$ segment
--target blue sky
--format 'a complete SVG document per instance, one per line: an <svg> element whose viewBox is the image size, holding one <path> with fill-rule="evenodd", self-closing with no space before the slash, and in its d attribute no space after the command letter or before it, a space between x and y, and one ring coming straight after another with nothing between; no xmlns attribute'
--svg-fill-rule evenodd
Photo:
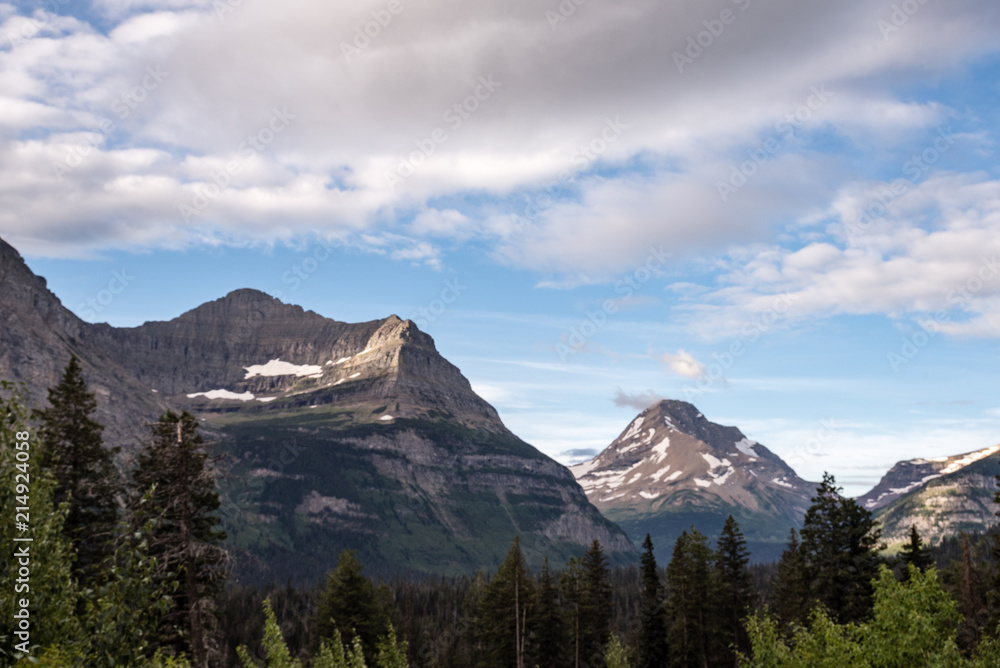
<svg viewBox="0 0 1000 668"><path fill-rule="evenodd" d="M338 320L361 321L396 315L416 319L518 435L564 462L576 461L613 440L637 411L660 396L693 401L711 420L735 425L782 456L807 480L831 470L850 493L863 493L898 459L960 453L1000 442L1000 403L996 391L1000 305L1000 176L995 160L1000 89L1000 7L988 1L808 3L778 0L649 3L480 3L378 2L216 3L193 0L53 1L45 11L26 3L0 6L0 236L15 245L67 306L86 319L127 326L174 316L238 287L255 287ZM114 296L106 291L116 275L128 285Z"/></svg>

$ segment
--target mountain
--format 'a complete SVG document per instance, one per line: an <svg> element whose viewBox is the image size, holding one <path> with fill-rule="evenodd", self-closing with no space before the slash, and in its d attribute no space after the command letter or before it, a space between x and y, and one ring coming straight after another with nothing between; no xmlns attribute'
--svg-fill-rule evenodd
<svg viewBox="0 0 1000 668"><path fill-rule="evenodd" d="M799 528L817 485L803 480L777 456L763 446L746 438L738 428L721 426L707 420L692 404L666 399L640 413L607 448L591 460L570 468L592 502L608 517L618 523L636 543L643 541L647 531L661 551L670 550L678 534L693 525L711 538L717 535L729 513L738 520L756 560L765 560L779 556L791 528Z"/></svg>
<svg viewBox="0 0 1000 668"><path fill-rule="evenodd" d="M221 462L222 515L239 571L246 578L300 580L319 576L332 565L341 549L352 548L372 572L464 573L497 566L517 534L532 565L547 556L555 562L580 554L597 538L614 559L630 559L635 549L621 530L597 512L567 469L507 431L493 407L476 395L460 371L439 354L431 337L398 316L356 324L335 321L253 290L238 290L167 321L126 328L86 323L66 309L12 247L0 240L0 377L25 381L36 406L44 402L46 388L56 383L72 351L81 359L86 379L98 398L98 418L107 425L107 444L124 446L123 467L146 437L149 423L168 408L195 413Z"/></svg>
<svg viewBox="0 0 1000 668"><path fill-rule="evenodd" d="M997 489L995 475L1000 473L1000 444L984 449L956 456L912 460L899 462L890 469L875 488L857 499L863 506L873 511L882 525L884 539L891 544L905 541L911 526L915 526L925 541L936 544L944 537L967 531L982 531L996 524L998 519L994 514L999 509L993 498Z"/></svg>

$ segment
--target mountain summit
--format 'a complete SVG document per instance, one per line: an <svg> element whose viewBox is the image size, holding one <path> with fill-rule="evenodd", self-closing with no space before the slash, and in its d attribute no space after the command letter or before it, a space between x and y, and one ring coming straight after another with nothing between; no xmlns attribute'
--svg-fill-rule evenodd
<svg viewBox="0 0 1000 668"><path fill-rule="evenodd" d="M221 515L240 574L262 580L312 580L329 569L342 549L351 547L373 572L465 573L498 566L516 535L531 565L540 566L545 556L556 562L581 554L597 538L614 561L632 557L635 550L622 530L597 512L567 469L508 431L491 405L475 394L467 378L438 352L432 338L411 322L394 316L362 323L341 323L250 289L238 290L167 321L126 328L84 322L61 304L12 247L0 240L0 378L25 381L35 405L43 405L46 388L56 383L72 352L81 360L86 380L98 399L98 419L107 425L105 442L123 447L123 465L148 436L148 424L167 408L189 410L197 416L216 453L224 456Z"/></svg>
<svg viewBox="0 0 1000 668"><path fill-rule="evenodd" d="M817 485L801 480L792 469L766 447L748 439L739 429L709 422L696 407L683 401L664 400L641 412L607 448L591 460L570 468L592 502L607 516L621 525L634 541L640 541L648 531L656 544L668 549L679 534L693 524L706 535L716 534L730 513L739 521L752 549L763 549L768 557L786 541L789 529L799 526Z"/></svg>

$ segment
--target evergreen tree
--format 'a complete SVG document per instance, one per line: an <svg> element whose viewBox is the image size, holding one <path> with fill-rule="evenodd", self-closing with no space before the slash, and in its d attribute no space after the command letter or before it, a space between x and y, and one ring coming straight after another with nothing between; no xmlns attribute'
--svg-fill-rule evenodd
<svg viewBox="0 0 1000 668"><path fill-rule="evenodd" d="M773 589L772 604L777 617L782 623L784 630L788 630L796 623L805 623L813 603L812 595L807 573L804 554L795 529L791 529L788 543L777 566Z"/></svg>
<svg viewBox="0 0 1000 668"><path fill-rule="evenodd" d="M908 566L912 564L922 571L925 571L934 564L934 560L929 551L925 546L915 526L912 524L908 541L902 548L899 559L903 570L903 580L909 578L909 571Z"/></svg>
<svg viewBox="0 0 1000 668"><path fill-rule="evenodd" d="M718 541L714 564L715 580L718 585L718 608L719 616L716 621L725 634L727 647L721 649L721 663L739 666L737 653L746 649L748 641L742 620L753 603L753 587L747 566L750 554L743 534L734 518L730 514L725 523Z"/></svg>
<svg viewBox="0 0 1000 668"><path fill-rule="evenodd" d="M63 527L67 512L66 504L59 508L53 501L56 485L49 469L38 467L37 434L29 425L23 390L4 380L0 386L0 514L4 519L0 524L0 538L3 542L5 554L0 571L0 614L4 620L0 630L0 665L12 665L14 657L38 653L39 648L58 647L75 658L82 656L79 640L82 634L80 621L76 614L77 588L72 576L73 552L71 543L65 538ZM28 600L26 629L21 628L22 609L19 602ZM27 579L20 571L22 558L28 561L23 567L31 570Z"/></svg>
<svg viewBox="0 0 1000 668"><path fill-rule="evenodd" d="M132 504L135 521L140 523L153 522L149 543L149 555L156 559L163 580L176 578L178 585L174 593L172 611L162 618L160 644L179 652L186 651L196 668L206 666L213 651L212 635L215 627L214 599L221 589L225 578L226 551L218 544L225 538L225 533L216 527L220 519L212 514L219 506L215 474L208 466L208 457L194 417L186 412L180 415L168 411L152 427L152 442L140 453L132 485L134 492Z"/></svg>
<svg viewBox="0 0 1000 668"><path fill-rule="evenodd" d="M595 538L591 547L582 559L584 597L581 607L581 622L580 645L581 659L586 659L586 663L580 664L590 667L603 665L606 644L610 634L612 591L610 583L610 572L607 559L603 552L599 542Z"/></svg>
<svg viewBox="0 0 1000 668"><path fill-rule="evenodd" d="M968 534L963 532L961 558L958 566L960 573L957 601L963 620L960 629L960 641L965 649L975 649L982 639L983 632L988 628L991 621L983 585L984 580L980 570L974 560L973 549Z"/></svg>
<svg viewBox="0 0 1000 668"><path fill-rule="evenodd" d="M362 566L352 550L344 550L339 557L336 567L327 574L325 585L317 604L315 625L316 633L316 645L323 641L331 641L338 633L347 647L353 647L356 640L360 641L367 663L373 663L377 653L377 640L387 634L390 623L388 610L378 589L371 580L362 574Z"/></svg>
<svg viewBox="0 0 1000 668"><path fill-rule="evenodd" d="M489 661L488 665L519 668L527 666L528 645L527 640L533 628L533 619L535 612L535 594L532 578L521 551L519 538L515 537L507 556L486 588L480 605L479 629Z"/></svg>
<svg viewBox="0 0 1000 668"><path fill-rule="evenodd" d="M684 531L675 543L673 554L667 569L668 596L667 601L668 639L670 654L670 665L680 667L708 667L710 640L709 620L712 589L710 565L712 554L705 536L692 527L690 533Z"/></svg>
<svg viewBox="0 0 1000 668"><path fill-rule="evenodd" d="M575 668L585 665L585 657L582 661L581 649L584 620L584 608L586 597L584 580L583 563L580 558L570 558L560 578L560 587L563 600L568 609L570 645L572 656L570 663Z"/></svg>
<svg viewBox="0 0 1000 668"><path fill-rule="evenodd" d="M639 648L639 659L638 668L665 668L667 659L666 628L666 611L664 605L662 584L659 575L650 535L647 533L643 546L643 553L641 559L641 576Z"/></svg>
<svg viewBox="0 0 1000 668"><path fill-rule="evenodd" d="M48 391L49 408L35 413L40 422L42 446L38 464L51 471L55 484L53 500L55 504L68 503L68 509L62 532L71 542L76 552L73 567L74 574L82 587L92 586L101 572L100 563L110 556L118 514L118 497L122 492L121 482L113 463L112 452L104 448L102 442L103 426L92 418L97 406L95 394L88 392L78 360L74 354L66 367L60 382Z"/></svg>
<svg viewBox="0 0 1000 668"><path fill-rule="evenodd" d="M568 649L571 645L560 604L559 591L555 584L546 558L540 577L537 599L536 620L537 624L536 663L539 668L562 668L568 665Z"/></svg>
<svg viewBox="0 0 1000 668"><path fill-rule="evenodd" d="M801 534L802 548L813 597L825 606L838 622L860 621L872 613L872 582L878 572L881 531L871 513L852 499L842 497L833 477L827 472L807 512Z"/></svg>

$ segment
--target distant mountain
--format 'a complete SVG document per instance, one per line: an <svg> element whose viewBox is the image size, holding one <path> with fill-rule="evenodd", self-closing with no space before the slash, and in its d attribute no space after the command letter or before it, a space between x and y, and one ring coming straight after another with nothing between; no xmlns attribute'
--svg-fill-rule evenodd
<svg viewBox="0 0 1000 668"><path fill-rule="evenodd" d="M538 565L545 555L556 562L580 553L596 537L615 559L630 558L634 550L623 531L596 511L567 469L507 431L493 407L476 395L462 373L439 354L430 336L395 316L356 325L335 321L253 290L240 290L169 320L126 329L83 322L64 307L7 243L0 242L0 377L25 381L39 406L73 352L81 358L87 380L99 398L98 418L107 425L107 442L124 445L126 461L146 436L149 423L168 407L195 412L217 452L226 454L222 514L243 575L264 579L313 578L329 568L342 548L354 548L370 570L457 573L497 566L515 535L520 535L528 559Z"/></svg>
<svg viewBox="0 0 1000 668"><path fill-rule="evenodd" d="M915 526L925 540L936 544L944 537L967 531L982 531L996 524L998 519L994 514L1000 507L993 500L997 488L994 476L1000 472L1000 444L984 449L956 456L912 460L899 462L890 469L875 488L857 500L864 506L874 511L883 528L883 538L890 543L905 541L911 526Z"/></svg>
<svg viewBox="0 0 1000 668"><path fill-rule="evenodd" d="M757 561L779 556L791 528L799 528L817 485L800 479L789 466L765 447L746 438L739 429L709 422L695 406L685 402L664 400L640 413L617 439L592 460L570 468L594 505L625 529L635 543L641 542L648 531L661 551L671 550L677 536L692 525L714 539L728 514L732 514L740 524Z"/></svg>

